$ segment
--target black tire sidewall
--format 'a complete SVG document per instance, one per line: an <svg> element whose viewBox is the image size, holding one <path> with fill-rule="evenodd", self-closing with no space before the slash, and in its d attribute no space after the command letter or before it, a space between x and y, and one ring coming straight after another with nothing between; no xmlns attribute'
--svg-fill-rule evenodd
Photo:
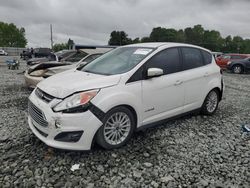
<svg viewBox="0 0 250 188"><path fill-rule="evenodd" d="M201 109L201 113L205 115L213 115L216 111L218 107L219 103L219 91L216 89L214 89L210 91L207 95L205 99ZM211 92L215 92L217 95L217 104L215 110L213 112L209 112L207 109L207 105L206 104L209 96Z"/></svg>
<svg viewBox="0 0 250 188"><path fill-rule="evenodd" d="M133 113L127 108L123 106L119 106L117 107L116 107L107 112L103 120L103 124L99 129L97 132L96 137L97 144L106 149L115 149L120 147L124 145L129 141L133 134L136 127L135 123L135 119ZM118 112L122 112L127 114L130 119L131 123L131 128L129 133L126 139L121 143L116 145L112 145L106 142L105 138L104 137L104 126L106 122L112 114L116 113Z"/></svg>

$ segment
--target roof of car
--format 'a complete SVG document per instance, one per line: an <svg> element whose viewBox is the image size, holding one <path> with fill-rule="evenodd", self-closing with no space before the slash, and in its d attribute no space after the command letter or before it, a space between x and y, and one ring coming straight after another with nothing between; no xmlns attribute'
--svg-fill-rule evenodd
<svg viewBox="0 0 250 188"><path fill-rule="evenodd" d="M152 48L167 47L174 47L181 46L194 47L203 49L208 50L204 48L202 48L202 47L189 44L182 43L166 42L153 42L149 43L140 43L128 45L128 46L141 47Z"/></svg>

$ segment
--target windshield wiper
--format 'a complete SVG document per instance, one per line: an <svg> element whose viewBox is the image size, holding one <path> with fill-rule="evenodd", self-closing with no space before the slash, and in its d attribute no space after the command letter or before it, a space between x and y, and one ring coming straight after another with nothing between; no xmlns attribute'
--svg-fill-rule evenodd
<svg viewBox="0 0 250 188"><path fill-rule="evenodd" d="M104 75L108 76L113 74L104 73L96 72L92 72L87 70L83 70L83 72L91 73L92 74Z"/></svg>

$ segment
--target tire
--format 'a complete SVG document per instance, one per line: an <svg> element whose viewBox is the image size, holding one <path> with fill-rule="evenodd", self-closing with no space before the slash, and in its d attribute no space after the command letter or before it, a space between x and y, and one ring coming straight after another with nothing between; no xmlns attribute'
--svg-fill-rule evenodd
<svg viewBox="0 0 250 188"><path fill-rule="evenodd" d="M236 74L242 74L243 72L243 67L240 65L234 65L232 69L232 72Z"/></svg>
<svg viewBox="0 0 250 188"><path fill-rule="evenodd" d="M103 125L101 127L97 132L96 137L97 144L106 149L113 149L118 148L126 144L132 136L136 126L135 123L135 119L132 112L127 108L122 106L120 106L112 109L106 114L103 121ZM119 121L120 119L120 123L119 125Z"/></svg>
<svg viewBox="0 0 250 188"><path fill-rule="evenodd" d="M201 114L208 115L213 115L216 111L218 107L219 101L219 91L216 89L214 89L210 91L206 97L202 106L201 110Z"/></svg>

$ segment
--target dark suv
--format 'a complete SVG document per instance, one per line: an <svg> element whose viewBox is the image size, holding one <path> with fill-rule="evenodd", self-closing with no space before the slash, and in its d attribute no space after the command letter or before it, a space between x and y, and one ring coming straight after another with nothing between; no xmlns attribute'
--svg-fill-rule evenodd
<svg viewBox="0 0 250 188"><path fill-rule="evenodd" d="M52 52L52 50L48 48L35 48L33 53L35 58L36 56L37 58L42 57L47 57L51 56Z"/></svg>

